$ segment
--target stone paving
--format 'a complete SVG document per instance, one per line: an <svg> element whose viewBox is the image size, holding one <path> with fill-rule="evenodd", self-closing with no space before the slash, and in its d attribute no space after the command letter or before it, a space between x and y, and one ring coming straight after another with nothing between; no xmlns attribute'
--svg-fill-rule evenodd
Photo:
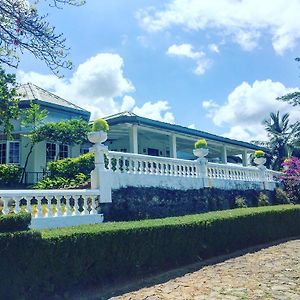
<svg viewBox="0 0 300 300"><path fill-rule="evenodd" d="M223 262L203 267L196 271L170 280L166 282L137 290L116 297L110 298L114 300L145 299L149 300L170 299L194 299L199 300L203 299L207 300L212 299L232 300L243 299L274 299L283 300L287 299L296 300L300 299L300 239L297 239L266 248L253 253L248 253L244 255L229 259Z"/></svg>

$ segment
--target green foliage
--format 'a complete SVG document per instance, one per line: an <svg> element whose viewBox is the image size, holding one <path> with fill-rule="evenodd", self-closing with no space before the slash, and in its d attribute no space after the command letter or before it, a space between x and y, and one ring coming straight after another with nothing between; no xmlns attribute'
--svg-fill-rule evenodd
<svg viewBox="0 0 300 300"><path fill-rule="evenodd" d="M287 192L280 188L276 188L275 193L275 199L276 203L281 204L289 204L290 202L290 200L288 196Z"/></svg>
<svg viewBox="0 0 300 300"><path fill-rule="evenodd" d="M7 139L12 139L12 132L14 128L11 121L18 118L20 111L18 104L19 103L16 92L16 83L14 74L6 74L5 70L0 67L0 126L3 126L3 132ZM0 52L1 54L1 47Z"/></svg>
<svg viewBox="0 0 300 300"><path fill-rule="evenodd" d="M22 121L22 125L29 127L30 130L34 132L43 124L44 119L48 116L48 113L46 109L41 110L39 105L31 101L29 107L23 112ZM29 139L30 138L32 136L28 135Z"/></svg>
<svg viewBox="0 0 300 300"><path fill-rule="evenodd" d="M49 162L48 167L48 168L50 172L50 178L61 177L65 178L70 179L74 178L75 175L81 173L87 176L89 176L91 171L95 168L94 161L94 155L91 153L87 153L75 158L67 158L65 159L52 162Z"/></svg>
<svg viewBox="0 0 300 300"><path fill-rule="evenodd" d="M8 185L15 184L19 182L22 171L21 167L19 165L11 164L0 164L0 185Z"/></svg>
<svg viewBox="0 0 300 300"><path fill-rule="evenodd" d="M101 131L108 132L109 130L109 126L106 120L102 119L96 119L93 123L92 131Z"/></svg>
<svg viewBox="0 0 300 300"><path fill-rule="evenodd" d="M269 200L269 199L268 195L265 194L261 192L260 194L259 192L258 201L258 206L266 206L270 205Z"/></svg>
<svg viewBox="0 0 300 300"><path fill-rule="evenodd" d="M34 189L52 189L73 188L77 188L84 184L88 182L88 176L82 173L78 173L80 174L75 174L74 178L69 178L57 177L51 178L47 177L42 180L41 180L34 185Z"/></svg>
<svg viewBox="0 0 300 300"><path fill-rule="evenodd" d="M235 199L235 203L234 203L236 208L246 208L247 206L246 199L244 197L238 196Z"/></svg>
<svg viewBox="0 0 300 300"><path fill-rule="evenodd" d="M142 276L146 273L151 273L165 270L215 256L225 254L243 248L300 234L300 205L285 205L283 206L228 210L188 216L131 222L108 223L39 231L31 231L27 233L5 234L0 235L1 257L6 259L0 260L0 298L7 299L37 299L60 298L67 290L76 293L76 289L84 289L94 285L114 284L118 281Z"/></svg>
<svg viewBox="0 0 300 300"><path fill-rule="evenodd" d="M59 143L71 145L78 144L82 144L87 142L87 134L90 130L88 123L84 120L80 119L80 120L73 119L65 121L58 122L54 122L48 123L44 125L37 129L36 133L34 135L34 140L37 142L45 141L53 143L59 142Z"/></svg>
<svg viewBox="0 0 300 300"><path fill-rule="evenodd" d="M293 93L289 93L281 97L275 98L278 100L280 100L288 103L294 106L300 105L300 92L291 92Z"/></svg>
<svg viewBox="0 0 300 300"><path fill-rule="evenodd" d="M203 138L201 139L200 139L197 141L196 141L194 145L195 149L202 148L207 148L208 144L207 146L207 141Z"/></svg>
<svg viewBox="0 0 300 300"><path fill-rule="evenodd" d="M0 233L7 232L12 232L17 231L28 230L31 220L31 214L29 213L20 213L16 214L0 215Z"/></svg>
<svg viewBox="0 0 300 300"><path fill-rule="evenodd" d="M256 150L254 154L254 155L256 158L260 158L265 156L265 152L261 150Z"/></svg>

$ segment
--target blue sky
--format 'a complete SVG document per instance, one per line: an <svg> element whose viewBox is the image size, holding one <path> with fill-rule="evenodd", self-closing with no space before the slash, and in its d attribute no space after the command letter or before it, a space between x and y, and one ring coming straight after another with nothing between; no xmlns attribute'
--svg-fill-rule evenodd
<svg viewBox="0 0 300 300"><path fill-rule="evenodd" d="M137 1L102 1L88 0L83 7L66 7L62 10L48 8L43 2L41 10L49 13L49 21L56 26L58 32L63 32L71 49L70 57L74 65L73 70L64 72L65 78L61 80L52 75L43 63L26 54L22 57L17 73L19 82L30 81L86 108L93 112L93 117L103 116L125 110L131 110L138 114L164 121L188 126L242 140L261 139L266 138L260 121L271 112L279 109L283 112L290 112L292 121L298 120L300 111L274 99L298 87L300 71L294 58L300 55L299 41L300 37L300 25L297 14L300 10L300 2L296 0L285 1L281 0L266 1L250 0L243 1L229 0L213 0L208 2L203 0Z"/></svg>

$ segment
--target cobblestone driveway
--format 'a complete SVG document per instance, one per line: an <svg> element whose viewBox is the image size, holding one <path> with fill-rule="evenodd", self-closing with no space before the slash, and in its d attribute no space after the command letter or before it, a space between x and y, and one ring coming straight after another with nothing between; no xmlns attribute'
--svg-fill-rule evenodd
<svg viewBox="0 0 300 300"><path fill-rule="evenodd" d="M117 300L131 299L146 300L171 299L231 299L283 299L300 300L300 239L290 241L255 252L232 258L220 263L204 267L199 270L154 286L147 288L143 288L111 299Z"/></svg>

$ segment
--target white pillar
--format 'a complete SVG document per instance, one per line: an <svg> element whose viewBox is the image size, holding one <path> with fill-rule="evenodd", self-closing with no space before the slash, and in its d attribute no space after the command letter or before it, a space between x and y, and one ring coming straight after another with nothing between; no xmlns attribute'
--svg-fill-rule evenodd
<svg viewBox="0 0 300 300"><path fill-rule="evenodd" d="M226 145L223 145L221 152L221 159L222 163L227 164L227 150Z"/></svg>
<svg viewBox="0 0 300 300"><path fill-rule="evenodd" d="M137 125L132 125L129 129L129 151L130 153L134 153L138 154L138 130Z"/></svg>
<svg viewBox="0 0 300 300"><path fill-rule="evenodd" d="M177 158L177 149L176 140L176 136L175 134L171 134L169 137L170 141L170 157L175 158Z"/></svg>
<svg viewBox="0 0 300 300"><path fill-rule="evenodd" d="M244 150L242 154L242 162L243 166L247 166L248 164L248 155L247 150Z"/></svg>

